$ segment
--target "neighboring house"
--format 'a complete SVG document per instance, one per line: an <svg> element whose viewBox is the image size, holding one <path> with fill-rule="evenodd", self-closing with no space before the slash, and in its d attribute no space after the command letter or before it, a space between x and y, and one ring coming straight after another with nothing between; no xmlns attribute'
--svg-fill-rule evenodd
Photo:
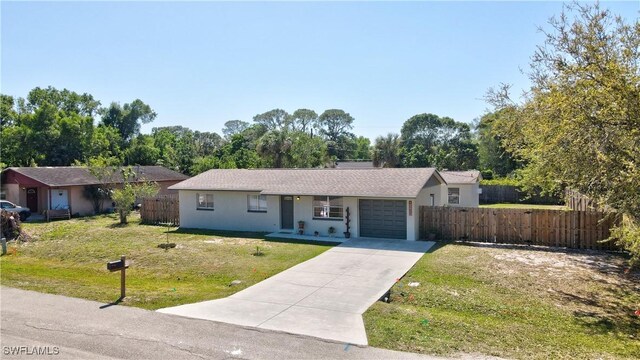
<svg viewBox="0 0 640 360"><path fill-rule="evenodd" d="M480 172L476 170L472 170L470 171L440 171L441 176L443 177L447 184L443 189L442 197L444 198L447 206L458 207L479 207L479 195L481 194L480 181L482 178Z"/></svg>
<svg viewBox="0 0 640 360"><path fill-rule="evenodd" d="M42 213L49 209L70 209L72 214L89 215L94 213L93 202L84 195L84 187L101 184L99 180L85 167L12 167L2 170L2 185L1 190L2 198L28 208L34 213ZM168 187L188 178L188 176L160 166L133 166L132 168L136 175L136 181L155 181L160 187L160 194L166 195L176 192L167 189ZM117 187L123 183L122 175L116 170L116 176L109 182ZM107 200L105 207L111 207L111 202Z"/></svg>
<svg viewBox="0 0 640 360"><path fill-rule="evenodd" d="M372 169L376 167L373 165L373 161L337 161L335 164L335 168L338 169Z"/></svg>
<svg viewBox="0 0 640 360"><path fill-rule="evenodd" d="M370 237L415 240L419 239L419 206L444 206L447 200L442 196L446 183L435 168L379 168L375 169L228 169L210 170L168 188L179 191L180 217L180 227L244 231L285 232L295 233L298 229L298 221L304 221L304 233L312 236L316 231L323 236L328 236L330 226L335 228L335 236L342 237L346 229L346 214L349 209L350 231L352 237Z"/></svg>

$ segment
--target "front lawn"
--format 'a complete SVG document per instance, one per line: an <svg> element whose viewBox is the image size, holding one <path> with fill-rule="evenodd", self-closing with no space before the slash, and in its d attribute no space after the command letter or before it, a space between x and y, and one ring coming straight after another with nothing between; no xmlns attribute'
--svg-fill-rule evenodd
<svg viewBox="0 0 640 360"><path fill-rule="evenodd" d="M483 208L497 208L510 209L508 208L517 209L529 209L552 210L568 210L567 206L561 205L546 205L534 204L512 203L500 203L496 204L482 204L478 207Z"/></svg>
<svg viewBox="0 0 640 360"><path fill-rule="evenodd" d="M166 227L139 225L139 218L132 217L128 226L118 226L116 216L111 215L76 219L46 223L24 223L24 229L34 240L25 243L9 245L9 254L0 258L0 284L8 286L111 303L119 297L120 272L112 273L106 270L106 263L126 255L131 265L127 272L127 296L122 304L152 309L225 297L317 255L332 247L328 245L304 244L266 240L259 234L204 231L175 231L175 227L169 234L169 241L177 244L177 248L166 250L158 248L158 244L166 242ZM232 280L240 280L242 284L230 286ZM254 257L258 246L263 255Z"/></svg>
<svg viewBox="0 0 640 360"><path fill-rule="evenodd" d="M454 355L458 353L471 353L513 358L557 359L562 358L640 358L640 317L633 313L640 308L640 272L624 273L626 264L624 259L616 255L591 252L557 252L486 246L472 246L449 244L427 254L392 289L391 303L376 302L364 315L370 345L397 350L442 355ZM419 287L409 287L410 282L420 282Z"/></svg>

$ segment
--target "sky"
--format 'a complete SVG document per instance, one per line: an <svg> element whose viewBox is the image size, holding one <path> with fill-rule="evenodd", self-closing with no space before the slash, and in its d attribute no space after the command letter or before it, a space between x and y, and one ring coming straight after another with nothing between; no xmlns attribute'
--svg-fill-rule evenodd
<svg viewBox="0 0 640 360"><path fill-rule="evenodd" d="M33 87L53 87L91 94L105 105L113 101L127 103L139 98L159 114L154 122L142 127L145 133L158 126L181 125L195 130L220 132L225 121L237 119L251 122L254 115L278 108L291 112L299 108L309 108L319 113L332 108L343 109L355 118L353 133L371 138L391 132L398 133L404 121L416 114L431 113L470 123L490 109L482 99L488 88L504 83L512 84L516 94L529 87L525 72L536 46L543 43L543 35L536 30L563 9L560 2L149 2L13 2L1 1L0 93L24 98ZM600 3L631 23L639 20L640 1Z"/></svg>

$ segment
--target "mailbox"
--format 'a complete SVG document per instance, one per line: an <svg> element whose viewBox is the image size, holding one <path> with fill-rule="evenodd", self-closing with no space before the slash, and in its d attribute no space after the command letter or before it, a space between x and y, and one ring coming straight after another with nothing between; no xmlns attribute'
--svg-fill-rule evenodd
<svg viewBox="0 0 640 360"><path fill-rule="evenodd" d="M126 265L124 260L119 260L117 261L112 261L107 263L107 269L112 272L121 270L129 267Z"/></svg>
<svg viewBox="0 0 640 360"><path fill-rule="evenodd" d="M125 280L125 275L126 271L124 270L129 267L126 263L126 258L123 254L120 259L121 260L115 261L111 261L107 263L107 268L110 272L121 271L121 295L119 301L125 298L126 293Z"/></svg>

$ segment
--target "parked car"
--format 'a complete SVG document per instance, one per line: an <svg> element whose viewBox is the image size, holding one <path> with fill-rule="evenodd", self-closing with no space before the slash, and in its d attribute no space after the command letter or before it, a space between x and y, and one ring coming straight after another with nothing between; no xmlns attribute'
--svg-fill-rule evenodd
<svg viewBox="0 0 640 360"><path fill-rule="evenodd" d="M0 200L0 208L4 210L18 213L21 221L25 221L27 218L31 216L31 212L29 208L19 206L5 200Z"/></svg>

